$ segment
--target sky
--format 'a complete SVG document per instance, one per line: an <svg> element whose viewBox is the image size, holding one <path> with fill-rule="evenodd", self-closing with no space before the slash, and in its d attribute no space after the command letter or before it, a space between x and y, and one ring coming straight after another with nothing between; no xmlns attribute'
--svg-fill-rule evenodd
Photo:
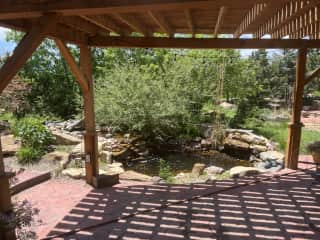
<svg viewBox="0 0 320 240"><path fill-rule="evenodd" d="M6 42L5 38L7 29L3 28L0 27L0 56L3 56L5 53L10 52L14 49L15 44L10 42Z"/></svg>

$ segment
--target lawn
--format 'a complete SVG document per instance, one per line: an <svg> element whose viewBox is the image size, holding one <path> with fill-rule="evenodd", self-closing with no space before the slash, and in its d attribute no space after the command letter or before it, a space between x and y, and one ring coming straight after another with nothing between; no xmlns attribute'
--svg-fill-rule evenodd
<svg viewBox="0 0 320 240"><path fill-rule="evenodd" d="M267 121L255 127L255 132L264 136L278 143L279 145L279 150L284 152L286 148L287 139L288 133L288 123L284 122L275 122ZM300 153L303 154L307 154L306 146L311 142L318 140L320 140L320 132L312 130L304 129L303 127L302 133L300 149Z"/></svg>

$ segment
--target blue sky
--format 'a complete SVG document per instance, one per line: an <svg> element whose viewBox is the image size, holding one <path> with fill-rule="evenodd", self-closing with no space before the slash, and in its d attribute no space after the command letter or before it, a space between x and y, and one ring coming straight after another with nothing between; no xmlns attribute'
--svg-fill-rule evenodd
<svg viewBox="0 0 320 240"><path fill-rule="evenodd" d="M7 29L3 28L0 27L0 56L4 55L7 52L11 52L13 49L15 45L15 44L10 42L6 42L5 38Z"/></svg>

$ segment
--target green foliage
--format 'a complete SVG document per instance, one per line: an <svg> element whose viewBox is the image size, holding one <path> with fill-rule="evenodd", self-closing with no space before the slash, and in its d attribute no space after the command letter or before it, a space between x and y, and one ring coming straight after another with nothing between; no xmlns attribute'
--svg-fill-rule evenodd
<svg viewBox="0 0 320 240"><path fill-rule="evenodd" d="M262 135L269 139L273 140L274 142L278 143L279 150L284 152L286 148L287 143L288 131L288 124L289 123L285 122L263 121L252 118L248 119L243 127L245 128L254 130L258 134ZM306 154L309 152L307 148L309 143L315 141L320 138L320 132L307 129L303 129L302 131L300 149L301 154Z"/></svg>
<svg viewBox="0 0 320 240"><path fill-rule="evenodd" d="M13 127L13 131L15 136L20 138L23 147L18 151L17 156L20 163L31 163L36 161L40 158L47 148L52 142L52 135L48 129L43 125L43 121L41 119L33 117L27 117L16 121Z"/></svg>
<svg viewBox="0 0 320 240"><path fill-rule="evenodd" d="M59 53L53 40L45 40L39 47L37 50L28 61L19 73L20 77L30 85L31 89L27 96L27 99L29 103L31 113L35 113L43 115L49 115L56 116L67 119L78 113L78 110L80 106L80 93L78 85L76 81L70 72L66 63ZM8 40L18 42L23 37L22 33L13 31L8 33L7 38ZM77 55L76 49L72 47L72 51Z"/></svg>
<svg viewBox="0 0 320 240"><path fill-rule="evenodd" d="M16 154L19 164L25 165L32 164L38 161L42 155L42 153L37 149L32 148L28 146L27 146L19 149Z"/></svg>
<svg viewBox="0 0 320 240"><path fill-rule="evenodd" d="M218 76L217 65L225 56L232 58L234 62L228 64L226 71L229 79L237 79L237 89L228 87L229 93L241 98L245 95L248 84L244 78L249 79L250 74L245 74L247 69L243 70L237 60L241 62L247 60L241 60L238 51L194 51L180 51L175 54L166 50L132 50L109 52L108 57L118 55L126 64L116 63L113 68L105 65L105 69L100 69L103 73L97 81L96 88L96 106L97 120L100 125L116 126L123 131L141 132L145 137L154 139L187 138L199 135L199 126L202 122L213 121L205 106L212 108L216 97L217 80ZM236 71L238 76L233 76ZM226 79L226 84L230 84ZM247 84L239 84L243 82Z"/></svg>
<svg viewBox="0 0 320 240"><path fill-rule="evenodd" d="M159 175L161 178L169 182L172 182L173 174L172 176L172 171L170 165L165 161L166 160L160 159L159 164L160 164Z"/></svg>
<svg viewBox="0 0 320 240"><path fill-rule="evenodd" d="M20 137L22 142L23 147L24 146L28 146L37 149L41 149L39 150L45 149L51 142L52 144L52 136L50 132L44 125L42 120L38 118L34 117L27 117L17 121L13 128L15 136Z"/></svg>

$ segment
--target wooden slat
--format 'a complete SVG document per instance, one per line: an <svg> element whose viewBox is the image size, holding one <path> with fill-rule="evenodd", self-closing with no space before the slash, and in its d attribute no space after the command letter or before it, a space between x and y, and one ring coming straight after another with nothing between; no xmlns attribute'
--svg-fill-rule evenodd
<svg viewBox="0 0 320 240"><path fill-rule="evenodd" d="M320 3L315 1L311 1L308 3L300 1L295 1L297 2L291 2L289 3L281 10L260 27L260 29L263 29L260 34L259 38L260 37L266 34L273 34L287 24L290 24L291 21L296 21L299 17L318 5ZM283 18L279 17L281 12L281 11L285 11L286 13Z"/></svg>
<svg viewBox="0 0 320 240"><path fill-rule="evenodd" d="M87 92L89 89L88 82L83 74L80 70L78 66L68 48L64 42L58 39L54 39L56 44L58 47L62 55L66 61L69 66L71 71L75 77L79 84L83 92Z"/></svg>
<svg viewBox="0 0 320 240"><path fill-rule="evenodd" d="M94 37L89 39L89 44L93 46L102 47L120 47L128 48L132 47L143 48L177 48L200 49L220 49L218 48L227 49L279 49L290 48L297 49L302 47L307 48L320 48L320 41L316 40L309 40L299 39L295 40L291 39L279 39L281 40L273 39L218 39L220 38L212 39L186 38L151 38L129 37Z"/></svg>
<svg viewBox="0 0 320 240"><path fill-rule="evenodd" d="M66 16L83 15L99 15L117 13L142 12L153 11L190 9L194 8L199 9L212 9L223 6L240 8L243 7L247 7L253 4L262 3L272 3L285 2L285 0L245 0L247 1L239 0L204 0L151 0L147 1L143 0L111 0L107 1L99 0L94 0L86 1L88 0L68 1L41 1L34 3L11 1L13 0L0 0L0 19L7 19L30 18L39 17L48 12L56 12L61 13Z"/></svg>
<svg viewBox="0 0 320 240"><path fill-rule="evenodd" d="M45 37L47 32L56 24L57 18L56 16L47 16L41 18L38 24L35 24L29 33L27 33L18 45L11 56L2 67L0 70L0 94L2 92L11 80L18 72L20 69L26 62L41 43Z"/></svg>
<svg viewBox="0 0 320 240"><path fill-rule="evenodd" d="M222 6L219 11L218 19L217 20L214 31L213 37L216 38L218 35L221 27L223 23L224 18L227 12L227 7L223 6Z"/></svg>
<svg viewBox="0 0 320 240"><path fill-rule="evenodd" d="M172 29L169 25L167 21L166 21L164 17L157 13L153 11L148 11L149 16L153 19L153 20L160 28L160 29L170 37L173 37L174 35L174 33Z"/></svg>

